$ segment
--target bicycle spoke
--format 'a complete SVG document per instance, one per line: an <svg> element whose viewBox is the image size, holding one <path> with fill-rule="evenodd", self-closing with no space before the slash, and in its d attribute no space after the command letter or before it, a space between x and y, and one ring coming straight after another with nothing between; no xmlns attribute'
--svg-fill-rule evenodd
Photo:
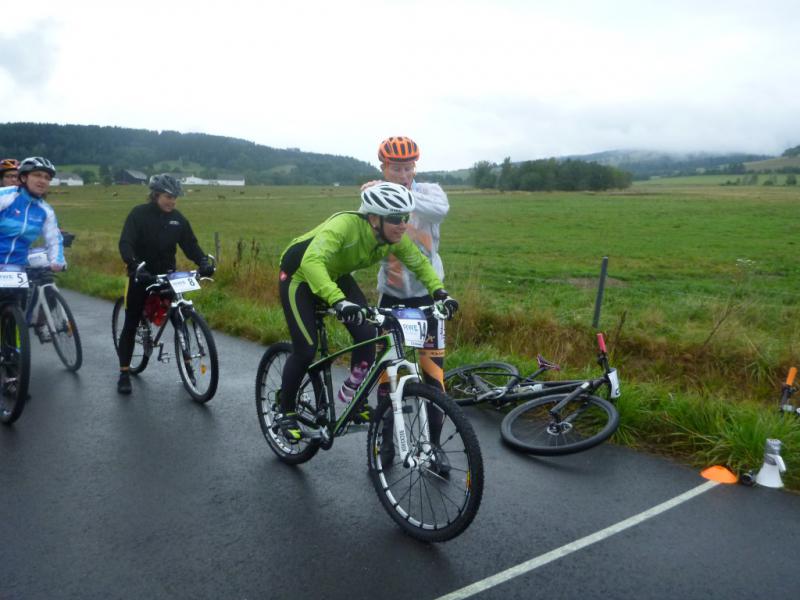
<svg viewBox="0 0 800 600"><path fill-rule="evenodd" d="M430 541L442 541L458 535L469 523L474 516L482 489L482 467L476 449L468 445L475 433L464 434L469 422L452 402L434 388L417 384L408 384L409 388L425 393L404 395L402 416L409 449L409 456L399 456L399 450L391 464L384 464L381 455L382 447L391 441L382 437L385 426L395 418L391 405L383 402L370 429L368 444L372 458L370 472L380 498L395 521L413 536ZM457 422L449 411L459 411ZM473 472L477 475L477 482L473 482Z"/></svg>
<svg viewBox="0 0 800 600"><path fill-rule="evenodd" d="M194 400L201 402L206 402L212 398L216 390L218 381L218 371L216 350L211 331L199 315L190 309L180 308L182 312L176 316L175 327L175 353L179 371L185 387Z"/></svg>

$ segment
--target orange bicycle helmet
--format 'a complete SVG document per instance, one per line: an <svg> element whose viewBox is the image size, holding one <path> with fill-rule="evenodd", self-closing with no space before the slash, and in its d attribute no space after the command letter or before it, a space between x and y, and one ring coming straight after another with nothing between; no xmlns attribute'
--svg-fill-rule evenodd
<svg viewBox="0 0 800 600"><path fill-rule="evenodd" d="M0 160L0 176L7 171L12 170L18 170L19 166L19 160L7 158Z"/></svg>
<svg viewBox="0 0 800 600"><path fill-rule="evenodd" d="M418 145L408 137L400 136L386 138L380 145L378 155L379 161L383 163L388 162L410 162L419 160L420 153Z"/></svg>

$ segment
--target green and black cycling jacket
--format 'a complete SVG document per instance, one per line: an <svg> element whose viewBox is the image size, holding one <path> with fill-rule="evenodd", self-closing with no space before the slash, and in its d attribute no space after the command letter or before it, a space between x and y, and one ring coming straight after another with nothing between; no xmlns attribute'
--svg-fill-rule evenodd
<svg viewBox="0 0 800 600"><path fill-rule="evenodd" d="M295 282L306 282L313 293L331 305L346 298L335 281L344 275L375 264L391 253L404 263L431 294L444 286L428 260L415 244L405 234L398 243L390 244L378 241L365 215L355 212L338 212L309 232L294 239L281 256L281 277L291 276Z"/></svg>

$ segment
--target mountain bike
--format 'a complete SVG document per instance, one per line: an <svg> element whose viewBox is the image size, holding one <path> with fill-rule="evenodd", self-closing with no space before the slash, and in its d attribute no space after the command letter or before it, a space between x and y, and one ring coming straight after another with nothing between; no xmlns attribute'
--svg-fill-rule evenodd
<svg viewBox="0 0 800 600"><path fill-rule="evenodd" d="M296 397L298 418L303 434L299 441L288 441L274 422L281 411L278 396L285 364L292 351L291 343L281 342L268 347L259 364L256 380L256 404L260 426L268 444L281 461L291 465L301 464L315 456L320 449L329 450L337 437L349 432L359 407L364 403L384 372L388 374L391 390L388 398L379 398L377 407L371 414L367 436L367 463L369 475L382 506L405 533L424 542L443 542L458 536L470 525L477 513L482 497L484 481L482 457L477 437L469 421L458 406L438 389L422 383L413 348L423 347L427 328L427 313L444 318L434 307L410 308L365 308L367 320L381 329L376 338L330 353L324 318L334 312L320 307L316 312L319 358L307 370ZM332 371L334 360L366 344L378 344L379 355L348 403L336 402ZM407 355L404 344L410 347Z"/></svg>
<svg viewBox="0 0 800 600"><path fill-rule="evenodd" d="M19 306L28 286L27 272L24 266L16 265L0 265L0 422L11 424L21 416L27 398L30 375L30 341L28 327L23 314Z"/></svg>
<svg viewBox="0 0 800 600"><path fill-rule="evenodd" d="M608 439L619 426L619 413L611 401L621 396L617 370L609 366L605 342L602 334L597 334L598 350L597 361L604 373L596 379L539 381L538 377L547 371L560 370L559 365L545 359L540 354L537 358L537 370L526 376L520 375L516 368L506 363L492 362L464 366L448 371L445 376L445 389L460 405L467 405L488 402L499 408L514 402L523 402L506 414L501 424L501 437L506 444L515 449L532 454L547 455L560 455L573 453L589 449ZM593 394L605 387L607 399Z"/></svg>
<svg viewBox="0 0 800 600"><path fill-rule="evenodd" d="M25 313L26 322L32 327L41 344L52 343L60 359L68 370L74 372L78 370L82 364L82 347L78 328L70 308L55 284L54 275L50 267L44 248L35 248L30 251L28 256L29 266L27 270L29 285Z"/></svg>
<svg viewBox="0 0 800 600"><path fill-rule="evenodd" d="M211 330L203 318L195 309L192 302L184 298L185 294L201 289L200 281L207 278L198 276L197 270L189 271L179 271L154 276L155 282L147 287L148 293L142 315L136 331L134 350L130 365L130 373L136 375L145 370L155 349L158 349L157 360L167 364L171 357L165 350L162 337L168 323L172 324L174 332L174 350L179 373L185 389L196 402L207 403L216 393L219 375L217 350ZM112 319L112 330L115 347L118 351L119 337L125 321L125 297L120 297L114 305Z"/></svg>

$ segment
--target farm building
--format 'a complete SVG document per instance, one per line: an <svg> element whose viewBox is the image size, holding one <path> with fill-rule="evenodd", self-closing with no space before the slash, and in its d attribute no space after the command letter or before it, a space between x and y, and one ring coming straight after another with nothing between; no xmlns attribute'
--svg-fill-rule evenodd
<svg viewBox="0 0 800 600"><path fill-rule="evenodd" d="M224 186L245 186L245 180L244 176L238 175L228 175L215 179L205 179L193 175L189 176L178 177L184 185L201 185Z"/></svg>
<svg viewBox="0 0 800 600"><path fill-rule="evenodd" d="M116 175L115 180L115 184L147 184L149 179L146 174L136 170L130 169L120 170Z"/></svg>
<svg viewBox="0 0 800 600"><path fill-rule="evenodd" d="M52 179L51 184L53 186L83 186L84 184L82 177L75 173L59 172L56 177Z"/></svg>

